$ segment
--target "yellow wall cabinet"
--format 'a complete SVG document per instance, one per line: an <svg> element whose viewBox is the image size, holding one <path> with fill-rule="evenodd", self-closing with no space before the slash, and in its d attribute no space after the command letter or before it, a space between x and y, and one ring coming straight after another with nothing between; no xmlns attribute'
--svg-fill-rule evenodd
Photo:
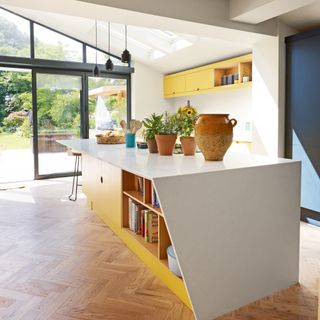
<svg viewBox="0 0 320 320"><path fill-rule="evenodd" d="M195 92L206 89L210 89L214 87L214 73L213 69L207 69L199 71L198 71L188 74L185 76L186 84L186 90L184 91L191 92Z"/></svg>
<svg viewBox="0 0 320 320"><path fill-rule="evenodd" d="M227 90L245 88L251 86L252 82L252 54L246 54L248 55L241 56L200 67L164 76L164 98L170 98L199 94ZM224 79L229 76L232 76L232 82L224 83ZM249 81L243 78L247 75Z"/></svg>
<svg viewBox="0 0 320 320"><path fill-rule="evenodd" d="M184 92L185 92L186 85L186 81L185 77L181 76L176 76L178 77L171 77L164 80L164 89L165 95L171 95L180 94Z"/></svg>

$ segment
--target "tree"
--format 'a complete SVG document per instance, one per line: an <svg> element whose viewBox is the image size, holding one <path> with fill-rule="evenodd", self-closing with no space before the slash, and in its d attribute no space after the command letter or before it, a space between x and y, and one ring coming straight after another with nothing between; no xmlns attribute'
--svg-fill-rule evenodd
<svg viewBox="0 0 320 320"><path fill-rule="evenodd" d="M127 104L126 99L125 97L117 96L112 96L107 98L105 104L106 102L107 109L111 112L111 116L112 120L116 121L119 126L120 121L122 120L126 120L126 111Z"/></svg>
<svg viewBox="0 0 320 320"><path fill-rule="evenodd" d="M56 95L51 107L49 114L50 114L52 121L57 128L62 129L69 129L78 128L80 125L80 106L79 91L71 91L62 93Z"/></svg>
<svg viewBox="0 0 320 320"><path fill-rule="evenodd" d="M18 72L0 71L0 126L5 117L9 116L10 113L17 111L30 110L31 102L31 86L32 88L31 79L31 72ZM18 96L24 93L24 96ZM23 100L25 103L20 104Z"/></svg>
<svg viewBox="0 0 320 320"><path fill-rule="evenodd" d="M0 55L21 56L30 56L30 39L29 34L23 32L19 30L15 24L7 19L2 17L0 20Z"/></svg>

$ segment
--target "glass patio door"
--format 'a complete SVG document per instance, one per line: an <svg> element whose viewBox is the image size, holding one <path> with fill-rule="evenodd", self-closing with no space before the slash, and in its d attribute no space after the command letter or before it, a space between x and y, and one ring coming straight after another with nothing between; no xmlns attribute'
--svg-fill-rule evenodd
<svg viewBox="0 0 320 320"><path fill-rule="evenodd" d="M95 134L103 132L105 130L115 130L120 129L120 121L123 120L128 121L130 118L130 114L128 114L128 103L127 99L128 85L128 80L125 78L119 78L107 76L105 77L92 77L88 76L88 109L89 131L89 138L95 139Z"/></svg>
<svg viewBox="0 0 320 320"><path fill-rule="evenodd" d="M36 178L60 176L64 176L73 171L74 163L74 157L67 154L67 149L56 141L61 140L79 138L82 136L81 131L81 126L83 110L82 103L83 99L82 94L82 75L74 74L62 74L46 72L35 72L36 119L35 138L36 140L34 144L35 150L35 167Z"/></svg>

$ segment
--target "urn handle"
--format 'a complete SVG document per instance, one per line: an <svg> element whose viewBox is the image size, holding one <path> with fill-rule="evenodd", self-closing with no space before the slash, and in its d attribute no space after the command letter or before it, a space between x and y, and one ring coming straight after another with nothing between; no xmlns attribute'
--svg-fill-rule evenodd
<svg viewBox="0 0 320 320"><path fill-rule="evenodd" d="M234 127L237 125L237 120L233 118L229 120L229 124L230 122L233 128Z"/></svg>

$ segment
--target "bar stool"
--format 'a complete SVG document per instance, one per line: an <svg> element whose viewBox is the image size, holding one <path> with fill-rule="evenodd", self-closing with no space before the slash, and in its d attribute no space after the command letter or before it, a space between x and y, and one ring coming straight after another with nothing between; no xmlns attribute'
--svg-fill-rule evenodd
<svg viewBox="0 0 320 320"><path fill-rule="evenodd" d="M80 171L80 161L82 154L78 152L75 152L71 150L72 151L68 151L68 154L72 156L75 156L75 163L73 175L72 189L71 193L68 198L69 198L70 201L76 201L77 199L78 186L80 186L82 185L78 183L78 179Z"/></svg>

